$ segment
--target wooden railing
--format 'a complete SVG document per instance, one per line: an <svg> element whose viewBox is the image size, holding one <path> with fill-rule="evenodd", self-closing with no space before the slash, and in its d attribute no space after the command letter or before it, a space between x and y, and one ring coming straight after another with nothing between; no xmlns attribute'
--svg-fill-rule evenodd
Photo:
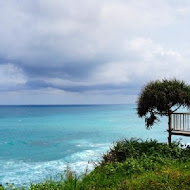
<svg viewBox="0 0 190 190"><path fill-rule="evenodd" d="M173 113L171 116L171 126L172 130L177 131L179 131L190 132L190 113Z"/></svg>

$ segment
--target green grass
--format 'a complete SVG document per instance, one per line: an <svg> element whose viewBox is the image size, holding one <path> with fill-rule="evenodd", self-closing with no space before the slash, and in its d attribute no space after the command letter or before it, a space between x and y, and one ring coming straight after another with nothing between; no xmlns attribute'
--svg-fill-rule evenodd
<svg viewBox="0 0 190 190"><path fill-rule="evenodd" d="M164 143L159 143L156 141L145 141L133 139L129 140L117 141L107 153L103 155L102 159L92 172L83 174L80 178L68 169L66 173L60 180L56 181L53 178L37 184L31 184L28 189L33 190L57 190L75 190L111 190L140 189L138 190L156 189L175 190L190 189L190 149L184 149L180 148L180 144L175 142L170 147ZM17 189L13 186L9 186L9 189ZM4 187L0 188L0 189L4 189Z"/></svg>

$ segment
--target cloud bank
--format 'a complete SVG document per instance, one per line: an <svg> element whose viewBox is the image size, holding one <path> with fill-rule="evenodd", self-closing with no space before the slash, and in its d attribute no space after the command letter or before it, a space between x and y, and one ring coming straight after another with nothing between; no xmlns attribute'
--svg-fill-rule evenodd
<svg viewBox="0 0 190 190"><path fill-rule="evenodd" d="M1 27L0 34L0 89L2 102L20 103L25 99L25 103L37 103L45 99L50 100L49 95L53 98L59 97L55 103L70 103L74 102L101 103L110 96L108 103L123 103L134 102L137 95L142 86L150 80L175 77L190 82L188 71L189 67L190 48L188 43L190 26L188 24L190 16L190 5L189 1L183 1L161 0L157 2L149 0L136 1L128 0L109 1L105 0L100 1L96 0L92 2L85 0L72 1L60 0L30 0L26 1L10 0L0 1L0 23ZM30 101L35 97L38 101ZM121 102L116 101L119 96Z"/></svg>

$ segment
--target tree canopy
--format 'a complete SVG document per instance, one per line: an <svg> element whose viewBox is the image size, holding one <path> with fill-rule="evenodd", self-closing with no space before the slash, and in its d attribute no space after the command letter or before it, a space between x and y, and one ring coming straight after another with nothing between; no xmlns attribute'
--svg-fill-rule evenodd
<svg viewBox="0 0 190 190"><path fill-rule="evenodd" d="M186 84L182 81L176 79L166 80L168 79L164 79L162 80L158 80L149 82L142 90L139 96L137 103L137 112L140 117L144 117L147 128L150 128L157 121L159 121L158 116L168 116L176 111L181 107L186 107L190 108L190 86Z"/></svg>

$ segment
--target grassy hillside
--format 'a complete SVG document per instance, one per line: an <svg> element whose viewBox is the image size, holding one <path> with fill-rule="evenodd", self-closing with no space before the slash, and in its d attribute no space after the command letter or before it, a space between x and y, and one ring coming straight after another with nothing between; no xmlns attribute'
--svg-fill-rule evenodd
<svg viewBox="0 0 190 190"><path fill-rule="evenodd" d="M31 190L52 190L56 189L57 190L61 189L66 190L104 190L111 190L138 189L142 190L153 189L167 189L169 190L174 189L178 190L185 189L183 190L190 189L190 148L181 148L179 143L173 143L170 148L166 143L159 143L156 141L144 141L132 139L130 140L125 140L117 142L114 145L103 157L101 161L91 173L78 177L72 172L68 170L65 176L59 181L55 181L52 179L46 181L38 184L31 184L29 188ZM10 189L17 189L13 186L9 186ZM4 187L0 188L0 189L4 189Z"/></svg>

